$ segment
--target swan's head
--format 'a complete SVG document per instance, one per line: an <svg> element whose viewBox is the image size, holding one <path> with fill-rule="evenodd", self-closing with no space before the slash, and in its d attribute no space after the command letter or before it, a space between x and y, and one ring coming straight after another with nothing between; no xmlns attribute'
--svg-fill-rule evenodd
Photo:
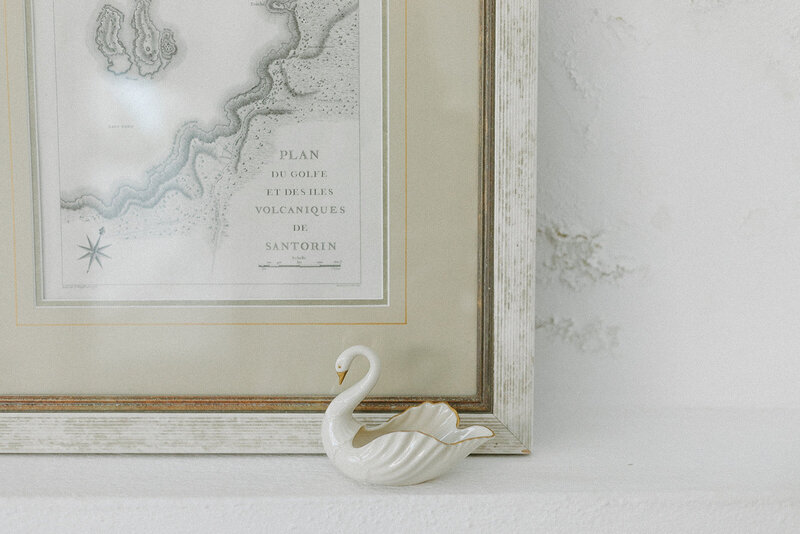
<svg viewBox="0 0 800 534"><path fill-rule="evenodd" d="M342 384L349 369L353 361L357 356L362 355L369 359L371 367L376 371L378 371L379 361L372 350L364 346L354 346L343 351L336 361L336 371L339 377L339 384Z"/></svg>

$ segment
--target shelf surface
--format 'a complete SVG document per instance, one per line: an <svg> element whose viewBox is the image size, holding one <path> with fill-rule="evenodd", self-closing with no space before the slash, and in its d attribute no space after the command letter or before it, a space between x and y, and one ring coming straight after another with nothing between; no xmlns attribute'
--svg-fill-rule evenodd
<svg viewBox="0 0 800 534"><path fill-rule="evenodd" d="M537 528L545 532L691 532L800 532L800 410L714 410L682 409L637 411L605 409L601 411L554 410L537 418L534 454L528 457L471 457L458 470L438 480L411 488L377 488L356 484L339 476L324 456L0 456L0 530L7 532L46 530L56 517L62 532L76 532L102 528L106 531L167 532L220 532L275 531L357 532L377 527L386 532L439 530L479 532L490 527L505 532L528 532Z"/></svg>

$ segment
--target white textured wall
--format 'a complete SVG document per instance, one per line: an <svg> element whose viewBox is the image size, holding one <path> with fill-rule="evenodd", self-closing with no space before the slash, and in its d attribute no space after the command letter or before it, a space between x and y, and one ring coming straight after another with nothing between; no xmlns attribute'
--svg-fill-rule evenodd
<svg viewBox="0 0 800 534"><path fill-rule="evenodd" d="M647 405L800 407L800 4L794 0L542 0L539 148L539 204L537 310L537 411L555 404L588 405Z"/></svg>

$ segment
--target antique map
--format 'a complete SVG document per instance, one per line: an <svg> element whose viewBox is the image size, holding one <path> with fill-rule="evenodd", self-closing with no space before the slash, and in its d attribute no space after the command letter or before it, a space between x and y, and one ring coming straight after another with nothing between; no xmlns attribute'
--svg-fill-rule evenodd
<svg viewBox="0 0 800 534"><path fill-rule="evenodd" d="M383 15L380 1L345 0L32 0L32 15L38 181L36 185L40 295L43 304L122 303L332 304L386 303L386 236L383 97Z"/></svg>

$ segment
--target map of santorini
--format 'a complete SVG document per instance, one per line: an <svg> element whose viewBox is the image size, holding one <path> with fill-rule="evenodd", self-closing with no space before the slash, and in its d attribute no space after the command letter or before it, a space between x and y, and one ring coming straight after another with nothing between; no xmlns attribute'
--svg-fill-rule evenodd
<svg viewBox="0 0 800 534"><path fill-rule="evenodd" d="M42 302L56 304L117 303L285 305L327 305L331 303L386 302L386 236L383 97L383 14L381 2L348 0L32 0L38 181L38 256Z"/></svg>

